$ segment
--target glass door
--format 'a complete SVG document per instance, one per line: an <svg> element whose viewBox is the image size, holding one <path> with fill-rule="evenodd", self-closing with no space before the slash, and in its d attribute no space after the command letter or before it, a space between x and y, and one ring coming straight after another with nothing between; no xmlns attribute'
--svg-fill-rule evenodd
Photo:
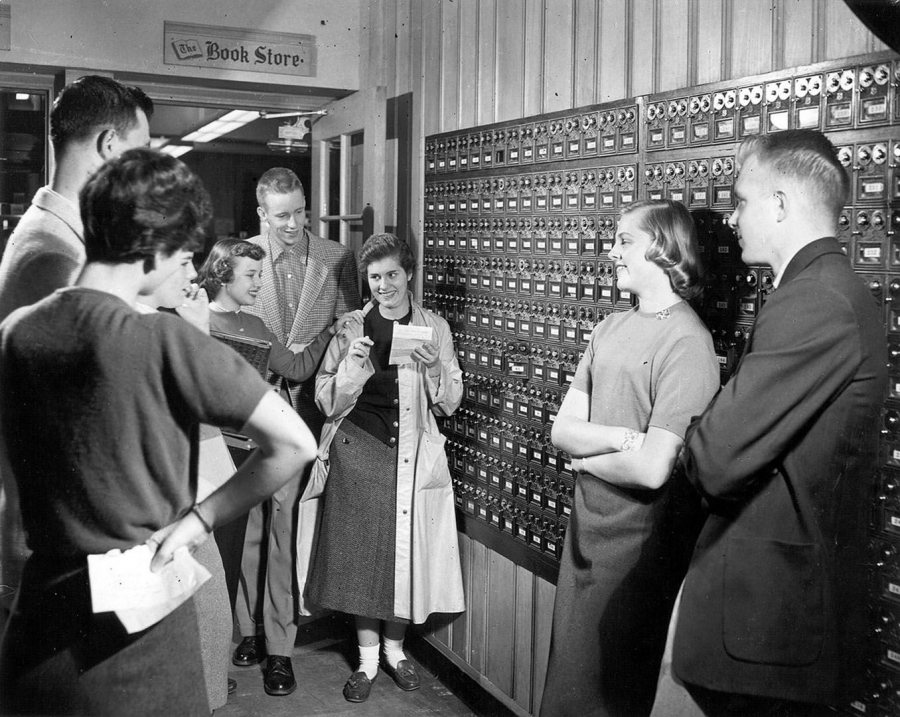
<svg viewBox="0 0 900 717"><path fill-rule="evenodd" d="M340 242L355 253L370 234L384 231L385 201L384 153L385 139L385 87L378 87L358 92L325 106L327 113L312 124L312 169L311 230L320 236Z"/></svg>
<svg viewBox="0 0 900 717"><path fill-rule="evenodd" d="M51 153L48 140L49 110L53 86L51 77L23 76L11 73L0 73L0 255L5 248L8 238L39 188L47 183Z"/></svg>

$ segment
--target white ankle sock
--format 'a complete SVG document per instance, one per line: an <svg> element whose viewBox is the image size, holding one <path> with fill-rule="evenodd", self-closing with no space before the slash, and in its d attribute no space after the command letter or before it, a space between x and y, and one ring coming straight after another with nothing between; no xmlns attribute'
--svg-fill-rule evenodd
<svg viewBox="0 0 900 717"><path fill-rule="evenodd" d="M371 681L377 676L379 656L379 644L368 646L359 645L360 662L358 670L364 672Z"/></svg>
<svg viewBox="0 0 900 717"><path fill-rule="evenodd" d="M383 640L383 645L385 660L392 668L396 669L398 663L402 660L406 660L407 658L403 650L403 640L393 640L385 637Z"/></svg>

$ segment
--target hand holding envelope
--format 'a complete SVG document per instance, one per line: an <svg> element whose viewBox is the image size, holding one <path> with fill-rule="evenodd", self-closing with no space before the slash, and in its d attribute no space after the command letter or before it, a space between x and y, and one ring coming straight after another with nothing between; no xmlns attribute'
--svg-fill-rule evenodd
<svg viewBox="0 0 900 717"><path fill-rule="evenodd" d="M211 577L210 573L192 557L186 547L176 550L172 559L159 572L151 572L150 564L153 553L148 544L142 544L125 551L113 550L105 554L87 556L93 613L114 611L129 634L148 628L159 621L190 597Z"/></svg>
<svg viewBox="0 0 900 717"><path fill-rule="evenodd" d="M431 342L433 338L433 330L430 326L406 325L394 323L391 348L389 359L389 365L407 364L414 360L412 356L413 352L421 348L425 344Z"/></svg>

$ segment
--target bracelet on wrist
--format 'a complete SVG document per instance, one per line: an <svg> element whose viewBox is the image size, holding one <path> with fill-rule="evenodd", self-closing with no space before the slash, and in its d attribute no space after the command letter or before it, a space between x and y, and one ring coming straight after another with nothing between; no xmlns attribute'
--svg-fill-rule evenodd
<svg viewBox="0 0 900 717"><path fill-rule="evenodd" d="M190 512L194 514L198 519L201 523L207 533L212 533L213 528L210 524L204 517L201 513L199 509L199 504L194 504L191 509Z"/></svg>
<svg viewBox="0 0 900 717"><path fill-rule="evenodd" d="M632 429L626 429L625 434L620 447L620 452L628 452L634 450L636 447L637 440L640 433Z"/></svg>

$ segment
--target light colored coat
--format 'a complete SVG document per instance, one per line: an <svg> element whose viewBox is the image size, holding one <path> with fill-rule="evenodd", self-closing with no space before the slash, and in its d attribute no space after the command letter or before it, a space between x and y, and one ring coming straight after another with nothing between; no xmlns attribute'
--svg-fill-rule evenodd
<svg viewBox="0 0 900 717"><path fill-rule="evenodd" d="M399 432L397 452L396 539L395 545L394 614L420 624L433 612L455 613L465 610L452 484L444 447L445 439L439 431L434 415L449 416L459 406L463 394L462 373L457 361L448 324L445 320L413 302L411 325L432 327L439 350L439 366L433 370L414 362L398 365L399 409ZM363 324L355 323L336 336L328 347L316 380L316 403L327 419L320 443L320 457L327 459L329 445L341 421L353 408L374 368L369 358L363 367L344 360L351 342L363 334ZM375 306L371 303L364 308L365 314Z"/></svg>
<svg viewBox="0 0 900 717"><path fill-rule="evenodd" d="M77 206L49 188L43 187L37 191L30 206L21 219L9 239L0 264L0 322L17 308L35 303L59 289L73 284L86 261L81 217Z"/></svg>
<svg viewBox="0 0 900 717"><path fill-rule="evenodd" d="M82 221L77 206L47 187L39 189L9 239L0 262L0 322L19 307L33 304L59 289L72 284L85 264ZM25 561L31 552L27 547L18 504L18 489L14 480L4 481L3 476L12 476L4 457L0 457L0 585L18 587ZM0 597L0 611L11 608L14 591L5 591Z"/></svg>

